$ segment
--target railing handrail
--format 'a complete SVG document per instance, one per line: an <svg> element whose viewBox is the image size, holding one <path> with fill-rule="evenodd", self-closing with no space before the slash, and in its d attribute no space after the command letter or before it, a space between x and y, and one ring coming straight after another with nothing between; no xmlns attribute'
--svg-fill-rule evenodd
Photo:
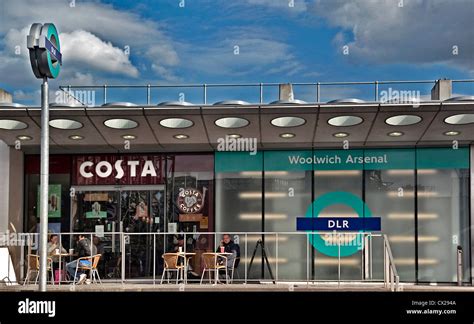
<svg viewBox="0 0 474 324"><path fill-rule="evenodd" d="M388 263L386 265L389 269L389 278L385 277L385 281L390 280L390 286L392 291L399 291L399 277L394 260L388 238L386 234L383 234L384 245L385 253L387 256L387 260L384 260Z"/></svg>
<svg viewBox="0 0 474 324"><path fill-rule="evenodd" d="M252 232L248 231L245 232L241 231L210 231L202 232L204 231L194 232L136 232L116 231L114 232L105 232L101 233L93 232L65 232L57 233L57 235L81 235L79 234L88 235L105 235L120 234L143 235L151 234L156 235L178 235L213 234L241 234L256 235L260 234L267 235L295 234L304 235L312 234L315 235L328 234L335 235L333 234L342 235L366 235L369 233L349 232L327 231L289 231L285 232L281 231L274 232L276 231L269 232L255 231ZM18 232L20 233L13 233L16 235L39 235L39 233ZM381 233L370 233L371 236L375 237L379 237L385 235ZM49 235L54 233L50 233Z"/></svg>
<svg viewBox="0 0 474 324"><path fill-rule="evenodd" d="M93 237L112 237L111 252L121 256L120 264L116 265L121 278L113 277L123 283L143 280L156 282L156 259L161 250L168 251L170 246L165 239L164 244L157 249L157 239L161 240L174 235L183 236L186 243L189 236L197 239L196 235L212 235L214 239L207 239L210 243L209 247L212 251L218 244L221 235L226 234L240 236L237 242L242 246L241 250L242 254L241 259L244 269L244 277L245 283L256 280L261 281L267 279L265 275L255 278L250 278L249 263L251 253L247 245L252 243L256 238L266 237L270 242L270 254L268 249L267 254L276 270L274 282L299 281L308 283L322 281L332 282L337 280L326 278L319 278L311 274L310 265L314 260L310 257L311 241L305 239L306 255L306 280L301 277L304 271L304 267L298 268L295 278L286 276L280 277L279 265L280 261L280 252L279 245L284 241L280 241L284 235L302 237L299 235L319 235L323 234L336 235L337 247L337 262L338 272L337 279L339 289L342 281L354 281L355 279L341 278L341 250L342 244L340 239L346 236L362 236L361 244L367 244L366 238L379 238L383 241L384 269L384 276L380 278L365 277L364 258L368 256L367 260L372 260L372 248L367 249L369 256L361 254L362 282L381 282L388 289L398 292L399 284L399 279L387 235L382 233L360 232L314 231L263 232L265 231L245 232L218 231L194 232L121 232L66 232L58 233L60 247L65 242L72 242L74 236L81 234L92 241ZM147 278L127 278L126 273L126 261L128 253L125 246L139 243L132 243L133 236L149 237L152 241L153 252L149 255L154 259L149 263L153 265L153 279ZM40 233L15 233L19 239L28 239L28 253L33 249L38 249L35 243ZM20 264L22 270L19 278L24 279L24 265ZM359 238L354 238L350 241L358 242ZM185 243L184 253L188 247ZM372 261L368 261L370 268ZM58 255L60 261L62 256Z"/></svg>
<svg viewBox="0 0 474 324"><path fill-rule="evenodd" d="M62 91L67 93L70 97L84 105L80 100L70 93L72 89L99 89L103 90L103 104L107 103L107 89L142 89L146 90L145 96L147 105L151 105L151 89L180 88L195 88L203 90L203 96L202 103L207 106L208 89L213 88L255 87L259 89L259 104L263 104L263 88L276 87L282 84L287 84L288 82L274 83L228 83L176 84L119 84L111 85L107 84L99 85L60 85L59 88ZM316 87L316 102L320 103L321 97L321 86L345 86L368 85L373 86L374 93L373 97L375 101L379 101L379 86L391 84L395 85L400 84L434 84L439 80L385 80L381 81L329 81L307 82L289 82L294 86L309 86ZM474 79L454 79L456 80L449 80L453 83L469 83L474 82Z"/></svg>
<svg viewBox="0 0 474 324"><path fill-rule="evenodd" d="M105 86L108 88L193 88L216 87L241 87L239 86L248 87L271 86L278 86L282 84L290 83L295 86L304 85L310 86L311 85L359 85L357 84L364 85L387 84L434 83L439 80L433 79L428 80L394 80L372 81L349 81L305 82L284 82L276 83L278 82L260 83L219 83L173 84L137 84L133 85L121 84L112 85L108 84L98 85L60 85L59 89L96 88L102 88ZM474 82L474 79L453 79L449 81L458 83L463 82L469 83L470 82Z"/></svg>

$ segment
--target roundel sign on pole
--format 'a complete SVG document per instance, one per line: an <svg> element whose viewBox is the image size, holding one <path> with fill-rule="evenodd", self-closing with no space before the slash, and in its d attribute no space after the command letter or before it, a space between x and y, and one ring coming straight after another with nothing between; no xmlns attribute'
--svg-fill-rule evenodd
<svg viewBox="0 0 474 324"><path fill-rule="evenodd" d="M29 50L30 61L34 73L37 78L55 78L58 76L62 62L62 56L60 50L60 44L58 32L54 24L50 23L43 24L35 23L31 26L29 34L27 37L27 46Z"/></svg>

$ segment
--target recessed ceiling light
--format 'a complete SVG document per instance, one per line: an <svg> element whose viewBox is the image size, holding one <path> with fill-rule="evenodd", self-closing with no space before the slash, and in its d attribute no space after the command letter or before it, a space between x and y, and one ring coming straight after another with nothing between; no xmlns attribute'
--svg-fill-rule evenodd
<svg viewBox="0 0 474 324"><path fill-rule="evenodd" d="M16 139L23 141L27 141L32 140L32 137L31 137L27 135L20 135L16 137L18 138Z"/></svg>
<svg viewBox="0 0 474 324"><path fill-rule="evenodd" d="M69 139L74 140L83 140L84 138L83 136L79 135L71 135L70 134Z"/></svg>
<svg viewBox="0 0 474 324"><path fill-rule="evenodd" d="M399 131L393 131L395 132L391 132L387 134L388 136L395 137L399 137L404 135L404 133Z"/></svg>
<svg viewBox="0 0 474 324"><path fill-rule="evenodd" d="M216 125L222 128L240 128L249 125L249 121L246 119L238 117L226 117L218 119L215 122Z"/></svg>
<svg viewBox="0 0 474 324"><path fill-rule="evenodd" d="M74 120L66 119L56 119L49 121L49 125L54 128L61 129L65 129L70 130L79 129L83 127L83 123Z"/></svg>
<svg viewBox="0 0 474 324"><path fill-rule="evenodd" d="M418 123L423 119L419 116L415 115L398 115L387 118L385 121L388 125L397 126L404 126L413 125Z"/></svg>
<svg viewBox="0 0 474 324"><path fill-rule="evenodd" d="M349 136L349 134L344 132L339 132L332 135L337 138L341 138Z"/></svg>
<svg viewBox="0 0 474 324"><path fill-rule="evenodd" d="M0 129L13 130L19 130L27 128L29 126L25 123L20 121L15 120L4 119L0 120Z"/></svg>
<svg viewBox="0 0 474 324"><path fill-rule="evenodd" d="M239 134L230 134L226 136L229 136L227 137L234 138L239 138L243 137Z"/></svg>
<svg viewBox="0 0 474 324"><path fill-rule="evenodd" d="M122 135L122 138L125 139L129 140L130 139L136 139L136 137L137 136L128 134L126 135Z"/></svg>
<svg viewBox="0 0 474 324"><path fill-rule="evenodd" d="M449 136L455 136L460 134L462 132L456 131L447 131L443 133L444 135Z"/></svg>
<svg viewBox="0 0 474 324"><path fill-rule="evenodd" d="M179 134L172 136L177 139L185 139L189 138L189 136L184 134Z"/></svg>
<svg viewBox="0 0 474 324"><path fill-rule="evenodd" d="M445 118L444 122L448 124L455 124L457 125L474 123L474 114L459 114L451 116Z"/></svg>
<svg viewBox="0 0 474 324"><path fill-rule="evenodd" d="M306 120L300 117L292 117L289 116L285 117L281 117L275 118L271 120L271 124L277 127L297 127L302 125L306 123Z"/></svg>
<svg viewBox="0 0 474 324"><path fill-rule="evenodd" d="M295 137L296 135L292 133L283 133L279 135L281 138L286 138L286 139Z"/></svg>
<svg viewBox="0 0 474 324"><path fill-rule="evenodd" d="M357 125L363 122L363 118L356 116L338 116L332 118L328 120L328 124L338 127L344 127Z"/></svg>
<svg viewBox="0 0 474 324"><path fill-rule="evenodd" d="M110 128L117 129L130 129L135 128L138 126L138 122L128 119L109 119L105 121L104 120L104 125Z"/></svg>
<svg viewBox="0 0 474 324"><path fill-rule="evenodd" d="M179 129L183 128L187 128L192 126L195 124L190 120L182 118L167 118L160 121L160 125L167 128Z"/></svg>

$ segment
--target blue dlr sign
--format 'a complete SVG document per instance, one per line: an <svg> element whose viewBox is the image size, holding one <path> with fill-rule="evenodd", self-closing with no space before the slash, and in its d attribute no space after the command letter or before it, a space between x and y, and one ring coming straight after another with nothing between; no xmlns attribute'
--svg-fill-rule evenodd
<svg viewBox="0 0 474 324"><path fill-rule="evenodd" d="M378 217L360 217L354 218L334 217L329 218L321 217L313 218L305 217L297 217L297 230L300 231L362 231L381 231L381 219Z"/></svg>

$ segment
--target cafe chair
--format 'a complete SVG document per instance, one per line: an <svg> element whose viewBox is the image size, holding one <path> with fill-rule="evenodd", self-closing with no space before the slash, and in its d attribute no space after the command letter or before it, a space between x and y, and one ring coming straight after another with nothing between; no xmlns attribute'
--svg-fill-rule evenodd
<svg viewBox="0 0 474 324"><path fill-rule="evenodd" d="M76 269L74 277L74 282L72 283L76 284L77 273L79 270L88 271L90 272L90 277L92 282L97 283L97 282L102 283L98 272L97 267L101 257L101 254L96 254L96 255L85 257L78 258L77 261ZM89 261L88 264L82 263L80 262L83 261Z"/></svg>
<svg viewBox="0 0 474 324"><path fill-rule="evenodd" d="M214 272L215 280L215 284L217 284L219 272L219 270L224 269L225 271L226 283L229 284L228 278L227 261L227 257L223 256L219 256L218 253L202 253L202 259L204 267L201 278L200 284L202 284L204 276L207 270L209 278L209 283L211 283L211 272ZM222 262L218 262L218 258Z"/></svg>
<svg viewBox="0 0 474 324"><path fill-rule="evenodd" d="M170 273L175 272L176 272L176 284L177 284L179 280L181 274L181 278L184 278L184 264L180 264L178 263L180 255L179 253L165 253L161 256L164 260L164 267L162 275L160 284L162 284L166 273L167 273L167 277L168 283L170 282L169 277Z"/></svg>
<svg viewBox="0 0 474 324"><path fill-rule="evenodd" d="M35 279L35 284L37 284L39 277L40 270L39 272L40 266L39 255L29 254L28 255L28 268L26 277L24 281L23 285L26 285L27 281L29 283L30 276L32 272L36 272L37 273ZM47 270L51 275L51 282L54 286L54 279L53 262L52 258L48 257L47 260Z"/></svg>
<svg viewBox="0 0 474 324"><path fill-rule="evenodd" d="M232 263L232 267L230 269L230 283L233 283L234 277L234 273L237 269L238 266L236 266L237 262L237 260L240 260L240 257L237 257L233 259ZM238 271L237 272L237 276L238 276L240 280L240 277Z"/></svg>

